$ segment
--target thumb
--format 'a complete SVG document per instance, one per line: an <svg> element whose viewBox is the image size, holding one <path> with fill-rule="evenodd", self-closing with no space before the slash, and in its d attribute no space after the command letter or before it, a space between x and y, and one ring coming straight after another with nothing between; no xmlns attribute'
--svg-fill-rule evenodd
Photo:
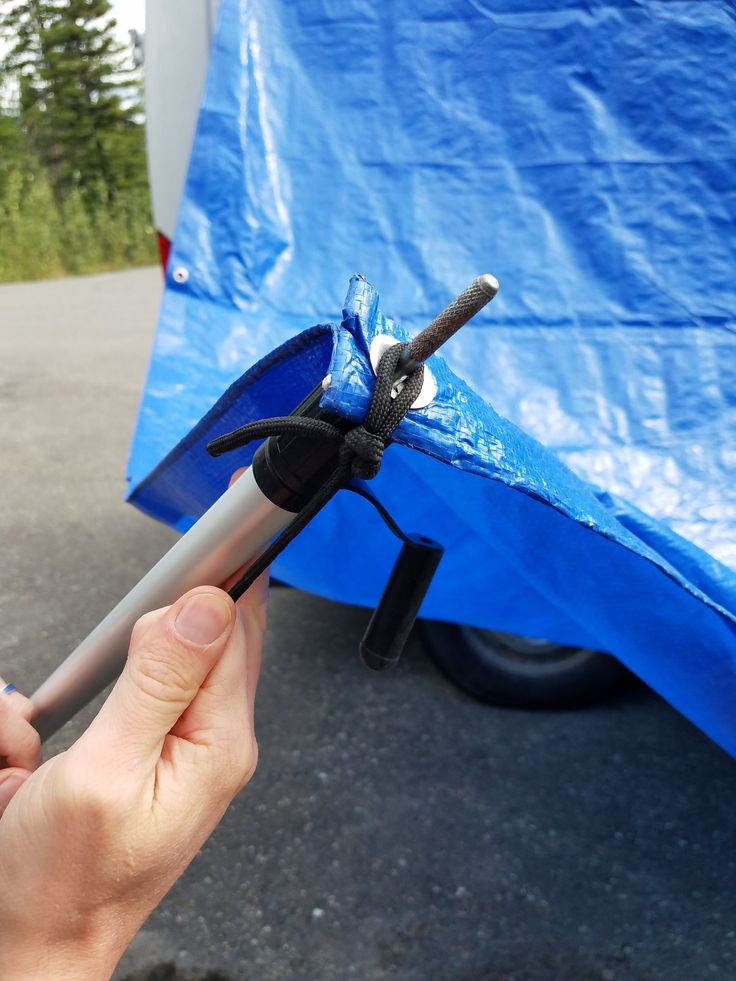
<svg viewBox="0 0 736 981"><path fill-rule="evenodd" d="M144 618L136 625L125 667L109 697L85 735L100 748L113 747L126 763L134 760L136 764L147 758L153 764L157 763L165 737L195 697L207 676L224 652L235 622L235 607L227 593L213 587L201 587L189 592L170 608Z"/></svg>

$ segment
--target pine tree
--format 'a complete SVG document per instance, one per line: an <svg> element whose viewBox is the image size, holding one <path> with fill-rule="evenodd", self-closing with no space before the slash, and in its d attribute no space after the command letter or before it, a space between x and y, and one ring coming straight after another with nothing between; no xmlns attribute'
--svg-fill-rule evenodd
<svg viewBox="0 0 736 981"><path fill-rule="evenodd" d="M129 60L113 35L115 23L108 0L6 0L2 20L3 32L11 47L2 67L17 80L19 118L31 148L44 167L58 200L77 190L92 209L97 204L98 190L102 184L111 200L123 189L144 187L146 180L143 128L138 121L140 108L130 100L131 80Z"/></svg>
<svg viewBox="0 0 736 981"><path fill-rule="evenodd" d="M18 120L17 116L0 108L0 198L3 193L10 175L16 173L32 173L37 167L37 163L32 157L28 150L25 137Z"/></svg>

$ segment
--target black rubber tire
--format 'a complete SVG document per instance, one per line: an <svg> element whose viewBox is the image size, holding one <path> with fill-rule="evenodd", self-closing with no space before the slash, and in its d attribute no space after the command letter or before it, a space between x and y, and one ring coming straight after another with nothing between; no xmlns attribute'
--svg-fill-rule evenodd
<svg viewBox="0 0 736 981"><path fill-rule="evenodd" d="M595 651L545 642L472 627L433 621L420 621L422 637L436 665L457 686L484 702L524 708L565 708L595 703L615 693L628 675L627 670L613 656Z"/></svg>

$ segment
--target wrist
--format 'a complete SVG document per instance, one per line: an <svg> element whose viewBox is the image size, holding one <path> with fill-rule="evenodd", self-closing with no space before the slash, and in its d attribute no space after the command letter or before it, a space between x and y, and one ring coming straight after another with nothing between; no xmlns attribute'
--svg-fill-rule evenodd
<svg viewBox="0 0 736 981"><path fill-rule="evenodd" d="M6 981L103 981L110 978L119 959L119 955L115 956L105 949L93 946L69 945L62 948L55 948L35 944L30 948L10 948L0 958L0 976Z"/></svg>
<svg viewBox="0 0 736 981"><path fill-rule="evenodd" d="M82 934L62 940L51 940L44 935L43 924L39 923L38 933L25 937L12 931L3 931L3 942L0 946L0 977L5 981L102 981L110 978L127 944L119 942L111 931L99 932L86 931Z"/></svg>

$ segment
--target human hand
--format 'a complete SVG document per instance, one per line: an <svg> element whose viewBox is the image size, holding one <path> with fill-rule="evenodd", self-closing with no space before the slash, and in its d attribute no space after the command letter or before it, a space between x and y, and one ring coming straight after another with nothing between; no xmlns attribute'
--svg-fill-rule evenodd
<svg viewBox="0 0 736 981"><path fill-rule="evenodd" d="M23 783L41 763L40 737L30 722L34 708L29 699L16 690L7 693L5 681L0 677L0 740L0 800L0 815Z"/></svg>
<svg viewBox="0 0 736 981"><path fill-rule="evenodd" d="M93 723L72 747L31 773L38 762L38 741L28 721L31 704L18 693L0 696L0 753L13 768L0 773L0 801L5 787L6 804L0 825L0 976L7 981L107 977L144 920L178 878L219 821L233 796L245 785L256 767L257 749L253 727L253 708L265 622L267 583L264 577L234 606L227 594L211 586L194 589L171 607L147 615L136 624L125 669Z"/></svg>

